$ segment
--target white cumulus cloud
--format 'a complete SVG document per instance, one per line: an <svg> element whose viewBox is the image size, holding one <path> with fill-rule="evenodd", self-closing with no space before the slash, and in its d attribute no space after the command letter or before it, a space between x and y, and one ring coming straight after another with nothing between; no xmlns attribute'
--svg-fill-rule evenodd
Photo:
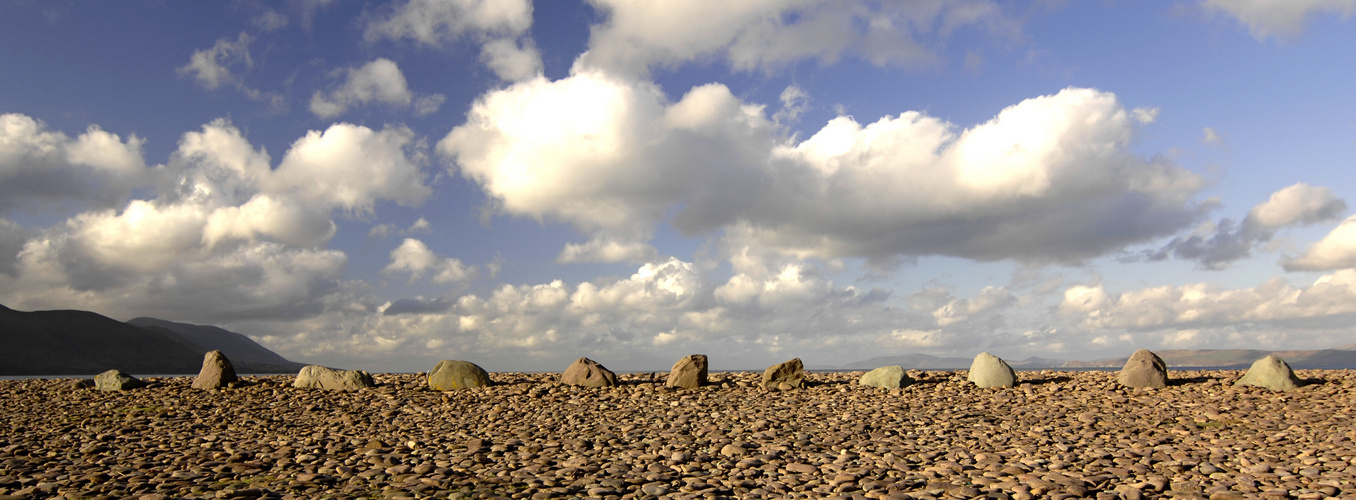
<svg viewBox="0 0 1356 500"><path fill-rule="evenodd" d="M560 81L537 78L486 94L473 105L466 124L457 127L438 144L438 151L464 176L478 183L503 213L569 222L595 239L629 242L645 241L664 217L673 212L672 224L688 235L724 228L727 235L802 257L888 259L898 256L941 254L984 260L1069 261L1088 258L1175 232L1197 220L1205 209L1190 201L1205 184L1201 177L1159 158L1146 160L1128 150L1138 122L1110 93L1072 88L1012 105L987 122L965 129L913 110L864 125L849 117L837 117L799 144L783 136L761 106L745 103L720 84L701 85L672 103L652 84L582 70Z"/></svg>
<svg viewBox="0 0 1356 500"><path fill-rule="evenodd" d="M398 108L410 107L412 102L416 102L415 96L409 89L406 79L396 63L388 59L379 58L360 67L346 68L335 73L344 75L344 79L338 88L328 92L318 91L313 94L310 105L311 112L320 118L330 118L342 114L352 107L375 102ZM436 94L417 98L415 114L426 115L435 112L445 99L441 94Z"/></svg>
<svg viewBox="0 0 1356 500"><path fill-rule="evenodd" d="M219 39L211 48L194 51L187 64L176 69L179 74L192 76L197 83L207 90L214 90L224 87L233 87L252 99L269 101L271 106L276 109L282 106L283 99L281 95L253 88L246 84L242 76L254 67L254 61L250 53L250 45L255 39L244 31L233 41L227 38Z"/></svg>
<svg viewBox="0 0 1356 500"><path fill-rule="evenodd" d="M1327 326L1347 325L1356 313L1356 270L1344 269L1321 277L1308 287L1296 287L1277 277L1256 287L1237 289L1223 289L1206 283L1155 287L1116 294L1107 292L1103 285L1070 287L1058 310L1087 329L1168 330L1248 325L1253 324Z"/></svg>
<svg viewBox="0 0 1356 500"><path fill-rule="evenodd" d="M364 37L370 41L385 39L411 39L423 45L440 46L468 36L482 45L482 60L501 78L511 81L529 78L541 71L541 57L533 42L525 36L532 23L532 3L528 0L410 0L384 10L367 24Z"/></svg>
<svg viewBox="0 0 1356 500"><path fill-rule="evenodd" d="M459 259L448 257L440 257L433 253L422 241L411 238L405 238L400 246L390 252L391 263L382 270L385 275L400 272L409 273L411 282L422 278L426 274L430 275L430 280L436 284L456 283L473 279L479 271L473 266L467 266Z"/></svg>
<svg viewBox="0 0 1356 500"><path fill-rule="evenodd" d="M958 29L974 26L1003 35L1014 34L1016 23L1002 12L998 4L985 0L967 0L951 2L898 2L779 0L761 0L730 3L708 0L677 2L650 2L642 0L598 0L594 2L606 16L606 23L592 27L588 52L580 60L586 65L638 76L657 66L669 66L715 56L726 59L733 68L742 70L775 68L806 57L828 64L850 55L877 65L917 66L935 64L940 58L935 40L945 39Z"/></svg>
<svg viewBox="0 0 1356 500"><path fill-rule="evenodd" d="M93 125L73 139L62 132L49 130L44 123L21 113L0 114L0 213L17 208L74 207L106 207L122 203L134 188L153 182L160 171L147 166L142 153L143 140L134 135L126 139Z"/></svg>
<svg viewBox="0 0 1356 500"><path fill-rule="evenodd" d="M1305 270L1314 271L1327 271L1341 269L1356 268L1356 216L1351 216L1346 219L1336 228L1319 241L1310 246L1304 254L1296 258L1283 261L1285 269L1293 271Z"/></svg>
<svg viewBox="0 0 1356 500"><path fill-rule="evenodd" d="M0 224L0 247L20 247L13 259L0 258L0 303L25 308L61 308L75 304L107 314L157 314L170 319L193 313L194 318L299 317L325 310L328 301L351 286L340 280L348 261L343 252L322 248L335 234L334 210L365 213L381 200L414 205L429 195L409 130L390 128L379 131L341 123L298 139L274 169L269 154L251 144L229 121L217 120L183 135L179 145L154 180L155 197L126 201L120 207L85 211L47 228L24 229ZM74 147L77 157L121 142L94 134L86 146Z"/></svg>

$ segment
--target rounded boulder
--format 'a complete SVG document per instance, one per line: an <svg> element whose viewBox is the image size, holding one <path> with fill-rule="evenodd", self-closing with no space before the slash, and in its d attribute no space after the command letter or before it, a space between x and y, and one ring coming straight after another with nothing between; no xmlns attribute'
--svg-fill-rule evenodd
<svg viewBox="0 0 1356 500"><path fill-rule="evenodd" d="M1013 387L1016 383L1017 379L1015 371L1003 359L983 351L973 361L966 379L981 388L994 388Z"/></svg>
<svg viewBox="0 0 1356 500"><path fill-rule="evenodd" d="M1156 354L1146 349L1139 349L1132 354L1118 375L1118 381L1121 385L1132 388L1165 388L1168 380L1166 363Z"/></svg>
<svg viewBox="0 0 1356 500"><path fill-rule="evenodd" d="M1254 362L1244 375L1234 385L1247 385L1265 388L1270 390L1283 392L1297 389L1301 384L1301 382L1287 363L1277 356L1270 355Z"/></svg>
<svg viewBox="0 0 1356 500"><path fill-rule="evenodd" d="M481 367L471 362L454 360L443 360L438 362L432 370L428 373L427 378L430 390L445 391L468 389L493 385L488 373Z"/></svg>

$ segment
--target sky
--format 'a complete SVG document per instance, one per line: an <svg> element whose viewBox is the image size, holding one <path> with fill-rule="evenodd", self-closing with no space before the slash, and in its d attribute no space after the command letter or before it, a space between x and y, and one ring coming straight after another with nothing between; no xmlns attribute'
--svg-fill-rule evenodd
<svg viewBox="0 0 1356 500"><path fill-rule="evenodd" d="M1127 355L1136 349L1320 349L1356 343L1356 215L1346 198L1356 196L1356 0L1053 1L648 0L399 0L388 4L318 0L199 2L52 2L1 0L0 5L0 304L19 310L82 309L125 320L141 316L223 326L296 361L384 372L427 370L440 359L470 360L492 371L558 371L583 356L617 370L662 370L687 353L708 353L713 369L759 369L794 357L821 369L899 353L1089 360Z"/></svg>

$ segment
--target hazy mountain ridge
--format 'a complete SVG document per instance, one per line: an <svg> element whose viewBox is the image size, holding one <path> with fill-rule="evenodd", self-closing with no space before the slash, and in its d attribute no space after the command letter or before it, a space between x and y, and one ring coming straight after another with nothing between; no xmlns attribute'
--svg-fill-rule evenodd
<svg viewBox="0 0 1356 500"><path fill-rule="evenodd" d="M302 363L292 362L273 352L244 335L213 326L180 323L148 317L140 317L127 321L128 324L145 328L162 328L172 332L208 350L220 350L236 367L249 366L257 368L256 372L264 372L296 371L306 365Z"/></svg>
<svg viewBox="0 0 1356 500"><path fill-rule="evenodd" d="M1356 369L1356 344L1349 344L1330 349L1306 350L1204 349L1181 349L1154 351L1171 367L1236 368L1247 368L1255 361L1270 355L1275 355L1283 359L1293 368ZM845 365L839 369L868 370L883 366L899 365L907 369L968 369L973 358L938 357L924 354L913 353L893 356L882 356ZM1012 368L1029 370L1067 368L1122 368L1128 359L1128 355L1124 357L1099 359L1090 361L1052 359L1033 357L1022 360L1005 360Z"/></svg>
<svg viewBox="0 0 1356 500"><path fill-rule="evenodd" d="M1169 367L1195 367L1246 368L1255 361L1270 355L1274 355L1282 359L1293 368L1356 368L1356 343L1333 349L1309 350L1276 350L1272 351L1247 349L1181 349L1154 351ZM1069 361L1063 366L1071 368L1098 367L1123 367L1128 357L1110 358L1089 361Z"/></svg>
<svg viewBox="0 0 1356 500"><path fill-rule="evenodd" d="M923 354L914 353L892 356L886 356L878 357L845 365L842 369L872 369L884 366L892 366L897 365L907 369L968 369L973 360L972 358L939 357ZM1049 359L1037 357L1032 357L1024 360L1006 360L1013 368L1030 369L1055 368L1065 364L1064 360Z"/></svg>
<svg viewBox="0 0 1356 500"><path fill-rule="evenodd" d="M204 354L210 350L234 351L241 357L237 359L227 355L238 373L272 373L296 371L305 365L287 360L239 334L218 328L176 323L141 317L145 326L121 322L92 312L78 310L16 311L0 304L0 375L89 375L116 368L132 374L195 374L201 367ZM175 330L195 329L190 338Z"/></svg>

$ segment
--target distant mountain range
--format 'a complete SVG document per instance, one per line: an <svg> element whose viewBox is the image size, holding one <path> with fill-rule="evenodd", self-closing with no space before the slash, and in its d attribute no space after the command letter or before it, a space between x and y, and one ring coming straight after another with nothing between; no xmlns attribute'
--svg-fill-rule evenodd
<svg viewBox="0 0 1356 500"><path fill-rule="evenodd" d="M197 373L201 367L204 354L211 350L222 350L238 373L285 373L298 371L304 364L287 360L243 335L215 327L177 323L151 318L138 318L125 323L88 311L64 310L21 312L0 305L0 375L89 375L116 368L125 372L140 375Z"/></svg>
<svg viewBox="0 0 1356 500"><path fill-rule="evenodd" d="M968 369L974 358L939 357L923 354L905 354L903 355L878 357L863 361L856 362L842 367L846 369L862 369L867 370L885 366L892 366L897 365L907 369L920 369L924 370L935 369ZM1067 362L1063 360L1032 357L1024 360L1004 360L1012 367L1018 369L1033 369L1056 368L1062 366Z"/></svg>
<svg viewBox="0 0 1356 500"><path fill-rule="evenodd" d="M1293 368L1351 369L1356 367L1356 343L1332 349L1312 350L1282 350L1272 351L1239 349L1203 350L1170 350L1154 351L1169 367L1236 368L1247 368L1255 361L1270 355L1276 355ZM1088 361L1069 361L1063 366L1072 368L1093 367L1123 367L1129 357L1122 357Z"/></svg>
<svg viewBox="0 0 1356 500"><path fill-rule="evenodd" d="M1331 349L1315 350L1282 350L1274 351L1235 349L1213 350L1169 350L1153 351L1171 367L1231 368L1248 368L1254 361L1273 354L1283 359L1293 368L1356 369L1356 344L1350 344ZM903 355L878 357L845 365L841 369L858 370L867 370L885 366L897 365L909 369L933 370L968 369L973 358L936 357L924 354L907 354ZM1128 356L1090 361L1069 361L1034 357L1023 360L1006 360L1012 368L1027 370L1069 368L1122 368L1128 360Z"/></svg>

